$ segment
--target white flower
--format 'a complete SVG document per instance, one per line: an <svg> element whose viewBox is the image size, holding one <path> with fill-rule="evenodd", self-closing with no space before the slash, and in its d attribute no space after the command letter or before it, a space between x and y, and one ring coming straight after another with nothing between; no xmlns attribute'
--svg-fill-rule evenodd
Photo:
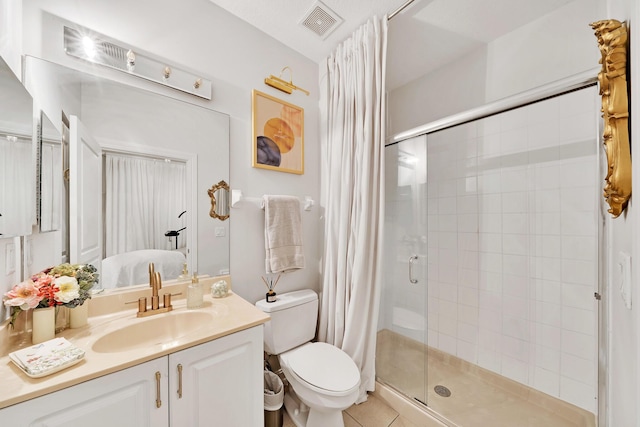
<svg viewBox="0 0 640 427"><path fill-rule="evenodd" d="M79 286L76 278L68 276L60 276L54 280L54 285L59 289L54 295L56 301L64 303L67 303L79 297Z"/></svg>

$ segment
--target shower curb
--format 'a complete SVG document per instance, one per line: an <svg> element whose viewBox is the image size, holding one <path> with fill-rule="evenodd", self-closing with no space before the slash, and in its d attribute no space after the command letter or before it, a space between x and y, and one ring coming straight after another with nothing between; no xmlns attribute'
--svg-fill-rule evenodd
<svg viewBox="0 0 640 427"><path fill-rule="evenodd" d="M452 423L441 416L435 413L428 407L410 400L392 388L376 380L376 387L373 395L383 401L402 416L416 425L423 427L457 427L457 425Z"/></svg>

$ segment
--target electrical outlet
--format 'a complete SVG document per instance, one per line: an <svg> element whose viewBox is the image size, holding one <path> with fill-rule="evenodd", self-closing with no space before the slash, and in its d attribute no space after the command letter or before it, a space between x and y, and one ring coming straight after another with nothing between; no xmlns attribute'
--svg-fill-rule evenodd
<svg viewBox="0 0 640 427"><path fill-rule="evenodd" d="M226 232L224 227L216 227L215 230L215 236L217 237L221 237L225 236Z"/></svg>

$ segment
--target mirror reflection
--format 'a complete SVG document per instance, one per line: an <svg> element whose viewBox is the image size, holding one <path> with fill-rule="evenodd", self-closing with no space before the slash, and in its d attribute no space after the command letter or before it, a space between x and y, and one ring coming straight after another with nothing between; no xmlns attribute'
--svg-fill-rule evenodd
<svg viewBox="0 0 640 427"><path fill-rule="evenodd" d="M207 191L211 199L211 203L210 216L213 218L219 219L223 221L229 218L230 214L229 209L229 193L230 189L228 184L224 181L220 181L219 183L213 186Z"/></svg>
<svg viewBox="0 0 640 427"><path fill-rule="evenodd" d="M35 169L32 146L33 124L33 103L32 98L4 61L0 59L0 238L32 234L32 226L35 222Z"/></svg>
<svg viewBox="0 0 640 427"><path fill-rule="evenodd" d="M62 204L64 188L63 178L64 174L62 140L61 134L55 127L52 122L45 114L41 112L38 127L38 159L39 163L36 183L38 190L38 222L40 232L48 232L62 229Z"/></svg>
<svg viewBox="0 0 640 427"><path fill-rule="evenodd" d="M228 136L229 120L227 115L121 83L67 68L28 56L25 63L26 84L48 117L66 117L53 125L63 131L63 122L68 122L69 144L69 200L64 200L64 192L60 192L63 206L68 206L69 227L63 233L68 242L69 262L88 262L101 267L101 286L107 289L148 282L148 263L153 262L165 281L176 278L186 263L190 271L214 275L227 273L229 264L229 232L216 233L216 228L229 226L210 217L206 183L228 179Z"/></svg>

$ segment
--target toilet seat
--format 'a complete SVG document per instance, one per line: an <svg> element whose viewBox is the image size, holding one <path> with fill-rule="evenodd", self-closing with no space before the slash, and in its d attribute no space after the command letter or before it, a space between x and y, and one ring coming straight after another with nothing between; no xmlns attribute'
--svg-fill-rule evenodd
<svg viewBox="0 0 640 427"><path fill-rule="evenodd" d="M354 362L345 352L330 344L318 342L316 343L308 343L280 355L281 359L287 366L291 374L314 390L325 395L342 396L350 393L360 385L360 373Z"/></svg>

